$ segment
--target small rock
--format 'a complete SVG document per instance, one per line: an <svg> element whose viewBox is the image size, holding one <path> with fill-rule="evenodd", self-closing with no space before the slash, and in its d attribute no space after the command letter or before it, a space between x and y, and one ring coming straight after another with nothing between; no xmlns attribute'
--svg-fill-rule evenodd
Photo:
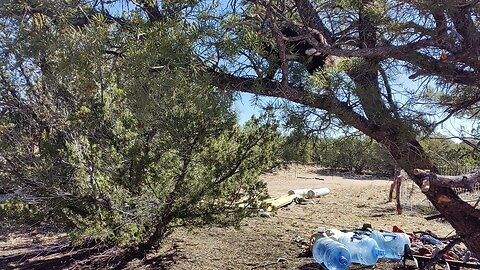
<svg viewBox="0 0 480 270"><path fill-rule="evenodd" d="M312 199L305 199L305 200L301 202L301 205L315 204L314 200Z"/></svg>
<svg viewBox="0 0 480 270"><path fill-rule="evenodd" d="M298 236L296 238L295 236L294 242L295 242L300 246L303 248L305 246L309 247L309 243L304 237Z"/></svg>
<svg viewBox="0 0 480 270"><path fill-rule="evenodd" d="M296 201L296 203L302 205L315 204L315 201L313 199L297 198Z"/></svg>
<svg viewBox="0 0 480 270"><path fill-rule="evenodd" d="M271 213L269 212L264 211L260 211L258 214L260 217L269 218L271 217Z"/></svg>

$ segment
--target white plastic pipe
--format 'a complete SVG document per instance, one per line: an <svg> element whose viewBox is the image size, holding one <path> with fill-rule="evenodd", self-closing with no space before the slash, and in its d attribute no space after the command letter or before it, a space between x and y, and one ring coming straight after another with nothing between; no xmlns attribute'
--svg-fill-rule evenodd
<svg viewBox="0 0 480 270"><path fill-rule="evenodd" d="M322 188L318 189L314 189L307 191L306 198L315 198L326 195L326 194L330 193L330 192L329 188Z"/></svg>
<svg viewBox="0 0 480 270"><path fill-rule="evenodd" d="M296 195L307 196L305 195L309 192L308 191L313 190L310 188L306 188L304 189L289 190L288 193L289 195L298 194Z"/></svg>

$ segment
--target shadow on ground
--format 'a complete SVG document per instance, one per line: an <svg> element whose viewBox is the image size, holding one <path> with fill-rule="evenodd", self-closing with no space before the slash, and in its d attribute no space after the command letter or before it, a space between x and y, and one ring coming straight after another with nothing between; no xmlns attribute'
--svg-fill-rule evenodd
<svg viewBox="0 0 480 270"><path fill-rule="evenodd" d="M163 254L141 259L141 256L129 250L124 249L112 248L102 245L96 245L77 247L66 245L60 247L57 245L46 245L41 249L34 250L26 253L25 252L8 256L0 256L0 269L40 270L47 269L134 269L136 265L141 265L143 269L164 269L176 261L177 255L176 250L170 250ZM12 251L23 249L23 245L11 249Z"/></svg>
<svg viewBox="0 0 480 270"><path fill-rule="evenodd" d="M357 174L353 172L330 169L314 169L309 172L324 176L336 176L341 177L345 179L362 180L390 180L394 179L389 175L383 174Z"/></svg>
<svg viewBox="0 0 480 270"><path fill-rule="evenodd" d="M309 263L304 265L303 265L298 268L300 270L314 270L323 269L323 267L322 267L317 263Z"/></svg>

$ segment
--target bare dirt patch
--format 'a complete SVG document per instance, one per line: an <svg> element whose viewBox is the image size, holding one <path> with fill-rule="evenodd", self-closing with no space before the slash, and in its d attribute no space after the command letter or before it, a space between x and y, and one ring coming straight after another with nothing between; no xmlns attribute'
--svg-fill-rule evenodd
<svg viewBox="0 0 480 270"><path fill-rule="evenodd" d="M391 230L394 225L408 231L429 230L442 237L452 232L451 226L446 223L434 221L426 221L422 215L408 212L401 215L396 215L394 203L386 203L391 182L384 179L373 180L368 176L344 176L330 174L312 167L298 166L290 169L268 174L263 176L271 195L285 195L288 190L300 188L315 188L328 187L331 191L329 195L316 199L314 205L293 205L279 209L269 218L255 217L244 220L238 228L217 228L213 227L190 229L180 228L167 238L161 250L154 254L149 254L146 261L134 260L124 264L115 263L119 256L113 256L108 265L102 265L103 269L303 269L321 269L310 257L306 257L300 244L294 239L307 238L320 226L347 229L359 228L365 223L369 223L376 229ZM41 254L32 259L30 255L41 245L45 247L61 244L63 238L56 235L57 239L44 238L40 232L40 236L30 236L8 235L6 241L0 242L0 269L30 269L28 260L39 261L50 258ZM71 254L64 258L64 265L54 264L52 269L99 269L99 264L86 262L93 259ZM399 265L396 263L379 263L376 269L391 269ZM95 250L94 256L107 256L103 250ZM11 258L16 255L17 262L4 258Z"/></svg>

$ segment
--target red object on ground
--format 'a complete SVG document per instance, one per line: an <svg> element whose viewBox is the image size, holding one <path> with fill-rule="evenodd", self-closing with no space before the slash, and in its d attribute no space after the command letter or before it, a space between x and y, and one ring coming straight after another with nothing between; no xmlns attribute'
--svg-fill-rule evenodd
<svg viewBox="0 0 480 270"><path fill-rule="evenodd" d="M399 228L400 227L394 226L393 227L393 232L400 233L404 233L404 231Z"/></svg>

